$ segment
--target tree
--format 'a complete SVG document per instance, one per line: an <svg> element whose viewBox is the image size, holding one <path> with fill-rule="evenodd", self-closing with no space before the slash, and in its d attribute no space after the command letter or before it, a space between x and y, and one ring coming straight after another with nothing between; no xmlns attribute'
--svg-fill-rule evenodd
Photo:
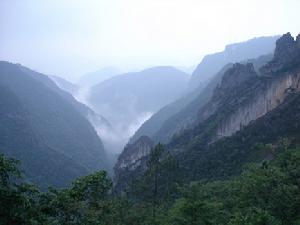
<svg viewBox="0 0 300 225"><path fill-rule="evenodd" d="M33 185L29 184L23 182L20 170L18 169L19 161L12 159L5 158L4 155L0 154L0 219L0 225L29 224L27 225L34 224L43 223L44 221L37 209L38 200L39 192L37 188Z"/></svg>

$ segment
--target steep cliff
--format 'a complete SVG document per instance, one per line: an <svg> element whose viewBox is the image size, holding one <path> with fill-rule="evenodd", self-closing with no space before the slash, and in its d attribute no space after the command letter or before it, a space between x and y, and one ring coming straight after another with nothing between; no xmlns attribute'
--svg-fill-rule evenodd
<svg viewBox="0 0 300 225"><path fill-rule="evenodd" d="M244 42L231 44L225 47L224 51L209 55L205 56L201 62L197 67L193 73L189 85L192 90L198 87L199 84L206 81L211 78L215 74L225 65L229 63L235 63L243 61L249 59L253 58L257 58L258 56L268 54L274 51L275 47L275 43L279 36L275 36L271 37L264 37L254 38Z"/></svg>
<svg viewBox="0 0 300 225"><path fill-rule="evenodd" d="M146 136L141 136L137 141L131 144L127 144L124 149L123 151L118 158L118 160L114 168L116 185L116 189L120 189L122 188L117 186L123 186L128 184L128 175L129 175L135 171L143 171L146 165L145 163L148 156L151 150L154 146L154 144L150 138Z"/></svg>
<svg viewBox="0 0 300 225"><path fill-rule="evenodd" d="M141 163L140 160L142 158L150 153L151 149L154 145L150 138L146 136L141 136L136 142L132 144L128 144L124 149L124 150L120 155L118 161L114 167L118 169L122 169L126 168L130 170L132 170L136 168Z"/></svg>
<svg viewBox="0 0 300 225"><path fill-rule="evenodd" d="M277 42L274 56L271 61L261 68L260 74L256 73L252 64L236 64L231 68L226 71L219 86L215 88L213 95L210 101L201 108L198 115L198 119L193 128L186 131L169 145L178 146L177 144L173 145L175 143L182 144L191 142L200 145L204 145L215 141L224 136L229 136L246 126L252 121L264 115L268 112L275 108L283 102L290 92L295 92L299 91L300 67L300 63L298 55L300 51L296 44L297 42L292 38L293 42L287 45L285 41L290 34L284 34ZM281 58L280 55L285 55L290 58L287 61L286 57ZM180 139L184 140L182 143Z"/></svg>
<svg viewBox="0 0 300 225"><path fill-rule="evenodd" d="M130 141L133 142L137 140L141 135L146 135L153 139L156 143L160 142L164 143L168 143L174 135L176 135L186 129L195 122L198 110L210 99L214 89L218 84L224 72L234 63L240 62L244 63L249 62L253 63L256 70L272 59L272 54L275 48L275 43L279 36L272 37L265 37L255 38L241 43L237 43L226 46L224 51L217 53L205 56L192 75L189 84L186 95L172 103L164 107L156 113L139 128Z"/></svg>
<svg viewBox="0 0 300 225"><path fill-rule="evenodd" d="M300 107L292 105L299 101L300 86L299 35L296 40L289 38L290 34L285 34L277 41L275 53L273 59L261 68L260 72L256 71L252 63L241 64L239 63L235 64L225 72L219 84L214 89L209 101L204 104L197 113L197 118L190 127L172 139L165 147L175 155L187 175L187 180L200 179L204 178L209 179L215 176L227 176L242 170L242 164L246 162L263 160L266 155L258 151L254 155L251 151L260 141L265 145L269 139L273 144L285 134L280 131L280 127L293 130L293 137L297 136L298 128L297 123L293 125L289 120L297 121L298 115L296 109ZM281 117L280 113L283 113L286 109L285 116ZM292 110L294 114L286 117ZM272 126L274 126L275 132L272 131ZM286 44L286 39L288 39L289 44ZM138 173L135 170L132 174ZM285 126L284 121L288 121ZM252 143L248 140L254 140ZM247 141L248 145L244 145Z"/></svg>
<svg viewBox="0 0 300 225"><path fill-rule="evenodd" d="M254 120L260 117L275 108L284 101L287 96L292 92L298 92L300 83L300 60L299 35L295 41L289 32L280 38L277 42L273 60L261 68L262 80L263 85L261 89L255 92L255 96L251 100L228 117L219 125L217 132L217 137L229 136Z"/></svg>
<svg viewBox="0 0 300 225"><path fill-rule="evenodd" d="M264 115L268 112L275 108L284 101L290 92L299 91L300 73L296 72L297 73L289 73L283 76L281 76L269 82L269 80L265 81L263 88L257 92L251 101L243 106L238 108L235 112L228 117L218 126L217 135L218 137L229 136L243 127L247 125L252 121Z"/></svg>
<svg viewBox="0 0 300 225"><path fill-rule="evenodd" d="M166 119L161 125L157 132L151 136L153 140L157 143L159 142L166 143L170 142L172 138L177 136L181 133L193 126L197 123L198 113L205 104L212 98L215 88L219 85L222 80L224 74L227 70L233 66L233 64L227 64L222 68L206 86L201 90L197 88L198 94L194 92L195 96L193 101L189 101L185 98L185 106L180 110L172 116ZM260 67L272 59L272 55L265 55L256 59L252 59L239 63L242 64L252 63L257 74L260 68ZM152 118L146 123L151 123ZM154 115L153 118L157 116L158 115Z"/></svg>

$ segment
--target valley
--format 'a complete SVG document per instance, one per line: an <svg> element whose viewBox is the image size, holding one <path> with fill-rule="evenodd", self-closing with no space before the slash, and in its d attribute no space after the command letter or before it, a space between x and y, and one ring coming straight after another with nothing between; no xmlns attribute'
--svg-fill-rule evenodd
<svg viewBox="0 0 300 225"><path fill-rule="evenodd" d="M136 2L136 0L123 2L97 1L43 1L28 0L23 2L11 1L0 2L0 27L4 30L0 43L0 225L300 225L300 35L295 17L298 3L294 1L258 2L240 2L190 1Z"/></svg>

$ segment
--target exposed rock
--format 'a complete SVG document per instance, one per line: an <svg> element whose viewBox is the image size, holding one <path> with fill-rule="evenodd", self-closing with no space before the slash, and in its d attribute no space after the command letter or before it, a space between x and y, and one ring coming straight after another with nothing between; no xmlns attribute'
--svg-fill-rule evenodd
<svg viewBox="0 0 300 225"><path fill-rule="evenodd" d="M115 166L115 170L116 174L119 170L123 170L125 169L129 170L133 170L138 166L140 165L141 161L141 159L149 154L151 150L154 146L154 144L150 138L146 136L141 136L137 141L132 144L129 144L125 147L123 152L121 153Z"/></svg>
<svg viewBox="0 0 300 225"><path fill-rule="evenodd" d="M275 43L279 36L275 36L271 37L261 37L252 39L245 42L238 43L227 45L224 50L224 51L205 56L201 62L197 67L193 73L190 82L189 87L193 90L197 88L201 83L206 82L222 69L226 64L231 63L235 63L254 58L256 58L262 55L268 54L273 52L275 48Z"/></svg>
<svg viewBox="0 0 300 225"><path fill-rule="evenodd" d="M236 63L224 73L220 86L215 89L215 94L218 95L220 91L224 92L225 91L229 91L236 87L237 87L249 79L257 76L257 74L252 63L243 64L237 63Z"/></svg>
<svg viewBox="0 0 300 225"><path fill-rule="evenodd" d="M230 68L225 72L220 85L215 88L211 100L203 107L199 110L198 117L198 124L204 121L214 114L219 110L228 106L232 109L241 104L245 100L245 96L249 97L252 93L253 89L250 86L254 88L255 86L259 85L259 82L257 74L252 63L243 64L237 63ZM244 97L240 97L241 93L242 93Z"/></svg>
<svg viewBox="0 0 300 225"><path fill-rule="evenodd" d="M267 65L263 67L262 72L275 73L282 72L280 76L272 76L271 79L265 77L265 74L262 74L262 78L254 80L247 85L243 84L252 77L258 76L254 70L253 65L249 64L246 65L236 64L225 72L220 87L216 88L213 98L210 103L211 108L207 107L206 111L202 111L202 119L206 119L211 115L221 109L229 105L230 106L230 110L224 112L232 111L224 117L221 122L219 122L215 139L219 139L220 137L229 136L246 126L252 121L259 118L280 105L291 92L298 92L300 83L300 75L299 71L293 69L299 67L299 62L300 50L297 44L299 40L299 35L295 41L294 39L289 32L276 41L276 47L273 59Z"/></svg>
<svg viewBox="0 0 300 225"><path fill-rule="evenodd" d="M299 33L296 39L296 42L299 49L300 47L300 33Z"/></svg>
<svg viewBox="0 0 300 225"><path fill-rule="evenodd" d="M256 91L254 82L249 88L252 93L252 97L242 105L240 102L234 102L239 104L236 110L224 119L218 126L216 138L217 139L224 136L229 136L249 124L250 122L259 118L275 108L282 103L291 92L298 92L300 83L300 74L299 70L294 71L294 68L299 68L300 64L300 48L298 47L299 35L295 41L291 34L287 33L280 38L276 43L276 47L273 60L263 67L262 72L272 74L277 73L282 75L280 76L273 76L272 79L260 79ZM225 73L222 83L230 85L235 79L239 80L237 76L234 76L235 72L234 67ZM224 86L233 93L235 89L233 85L229 86ZM242 70L240 74L246 74L247 74L247 70ZM222 95L219 95L215 98L222 99ZM244 96L240 93L238 98L243 98ZM226 96L223 91L223 99ZM241 86L241 83L237 84ZM222 84L221 88L222 91Z"/></svg>
<svg viewBox="0 0 300 225"><path fill-rule="evenodd" d="M299 92L300 77L300 73L296 73L294 74L289 74L285 76L281 76L275 79L271 80L264 81L264 83L261 87L248 103L240 106L238 109L219 124L217 132L217 139L221 137L227 136L231 135L242 128L246 126L251 122L264 115L275 108L282 103L291 92Z"/></svg>
<svg viewBox="0 0 300 225"><path fill-rule="evenodd" d="M269 74L262 74L258 76L254 69L253 65L249 63L245 65L239 63L235 64L225 72L221 82L219 86L215 88L212 99L199 111L198 122L201 127L201 133L205 134L208 142L215 141L224 136L230 136L241 129L246 126L251 122L259 118L275 108L283 102L290 93L300 91L300 58L299 49L296 44L299 39L297 36L296 42L289 33L282 36L277 42L277 46L272 61L266 65L262 71ZM217 130L208 135L208 130L212 131L213 128ZM279 76L268 76L275 74ZM207 129L209 126L211 129Z"/></svg>
<svg viewBox="0 0 300 225"><path fill-rule="evenodd" d="M273 60L263 67L261 68L261 72L264 74L273 74L277 73L284 72L291 69L296 66L299 66L300 60L300 41L299 34L295 41L294 39L289 32L277 40L276 45L276 47Z"/></svg>
<svg viewBox="0 0 300 225"><path fill-rule="evenodd" d="M141 136L137 141L132 144L127 144L123 151L118 158L117 162L114 168L114 176L115 186L114 188L117 192L126 190L126 189L130 184L132 180L140 175L144 172L146 168L146 164L148 157L147 157L150 153L154 146L153 141L147 136Z"/></svg>
<svg viewBox="0 0 300 225"><path fill-rule="evenodd" d="M210 100L203 105L198 112L198 120L193 122L193 126L189 127L174 138L166 145L166 149L172 153L190 176L193 181L200 173L205 174L205 172L217 166L211 164L211 160L208 158L211 153L215 158L217 154L209 147L216 144L222 137L231 136L241 130L243 131L253 123L284 104L288 98L294 95L299 95L300 89L300 78L299 35L295 41L290 34L286 34L278 40L276 50L273 58L264 68L259 76L255 71L252 64L240 65L242 64L235 64L225 72L220 85L216 87ZM219 160L215 160L217 165L221 160L232 159L231 154L240 154L243 149L237 153L234 145L230 144L225 155L218 155ZM125 174L127 178L141 173L141 166ZM222 174L225 168L219 168L218 173ZM259 130L259 137L263 137L263 132ZM272 126L269 126L268 131L272 132ZM252 137L257 134L248 134ZM222 150L222 144L218 147ZM272 119L269 124L272 125ZM227 138L222 139L227 141ZM144 159L143 164L146 163Z"/></svg>

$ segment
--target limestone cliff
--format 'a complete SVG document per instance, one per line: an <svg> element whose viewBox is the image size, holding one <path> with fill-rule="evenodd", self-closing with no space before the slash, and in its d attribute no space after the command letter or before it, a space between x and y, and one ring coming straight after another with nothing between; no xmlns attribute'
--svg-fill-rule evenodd
<svg viewBox="0 0 300 225"><path fill-rule="evenodd" d="M124 186L127 186L130 182L130 178L134 173L136 177L138 172L144 171L146 164L147 157L154 146L154 144L150 138L146 136L141 136L137 141L132 144L127 144L123 151L118 158L117 162L114 168L115 178L114 176L115 184L115 190L124 190Z"/></svg>
<svg viewBox="0 0 300 225"><path fill-rule="evenodd" d="M299 91L300 72L294 73L289 73L283 76L281 76L275 79L263 81L265 82L262 89L257 92L250 102L240 107L220 124L217 131L217 137L230 136L235 132L248 125L252 121L264 115L275 108L284 101L290 92L294 92Z"/></svg>
<svg viewBox="0 0 300 225"><path fill-rule="evenodd" d="M216 139L225 136L230 136L235 132L248 125L252 121L264 115L275 108L282 103L291 92L298 92L300 83L300 57L299 36L297 37L296 42L289 33L282 36L277 42L273 60L263 67L261 70L262 75L258 78L260 83L259 88L254 91L252 97L242 105L235 107L237 109L232 113L219 124L216 134ZM231 84L236 83L236 79L231 80L224 76L223 81ZM245 71L240 71L244 79L249 76L245 74ZM220 90L216 91L220 93ZM239 97L244 97L240 95Z"/></svg>
<svg viewBox="0 0 300 225"><path fill-rule="evenodd" d="M141 158L148 155L153 147L154 145L152 141L149 137L145 136L141 136L137 141L132 144L128 144L124 149L124 150L120 155L116 164L115 167L116 170L122 170L124 169L133 170L138 166L139 166L141 162Z"/></svg>
<svg viewBox="0 0 300 225"><path fill-rule="evenodd" d="M210 167L210 163L205 161L207 155L214 155L215 150L210 148L217 143L219 143L221 138L231 136L239 131L250 126L252 123L274 111L288 99L293 94L300 94L300 35L294 40L289 33L284 35L277 41L274 56L272 60L262 67L260 71L256 71L252 63L241 64L237 63L227 69L218 85L214 88L210 99L201 107L193 124L169 142L166 147L177 159L187 171L197 167L202 172ZM129 177L134 176L143 172L143 167L140 165L146 165L148 150L144 150L141 144L136 145L140 147L130 146L125 150L120 157L117 165L116 176ZM230 155L222 155L227 159ZM191 177L198 176L194 172ZM204 164L208 167L204 169ZM200 160L194 160L198 157Z"/></svg>

